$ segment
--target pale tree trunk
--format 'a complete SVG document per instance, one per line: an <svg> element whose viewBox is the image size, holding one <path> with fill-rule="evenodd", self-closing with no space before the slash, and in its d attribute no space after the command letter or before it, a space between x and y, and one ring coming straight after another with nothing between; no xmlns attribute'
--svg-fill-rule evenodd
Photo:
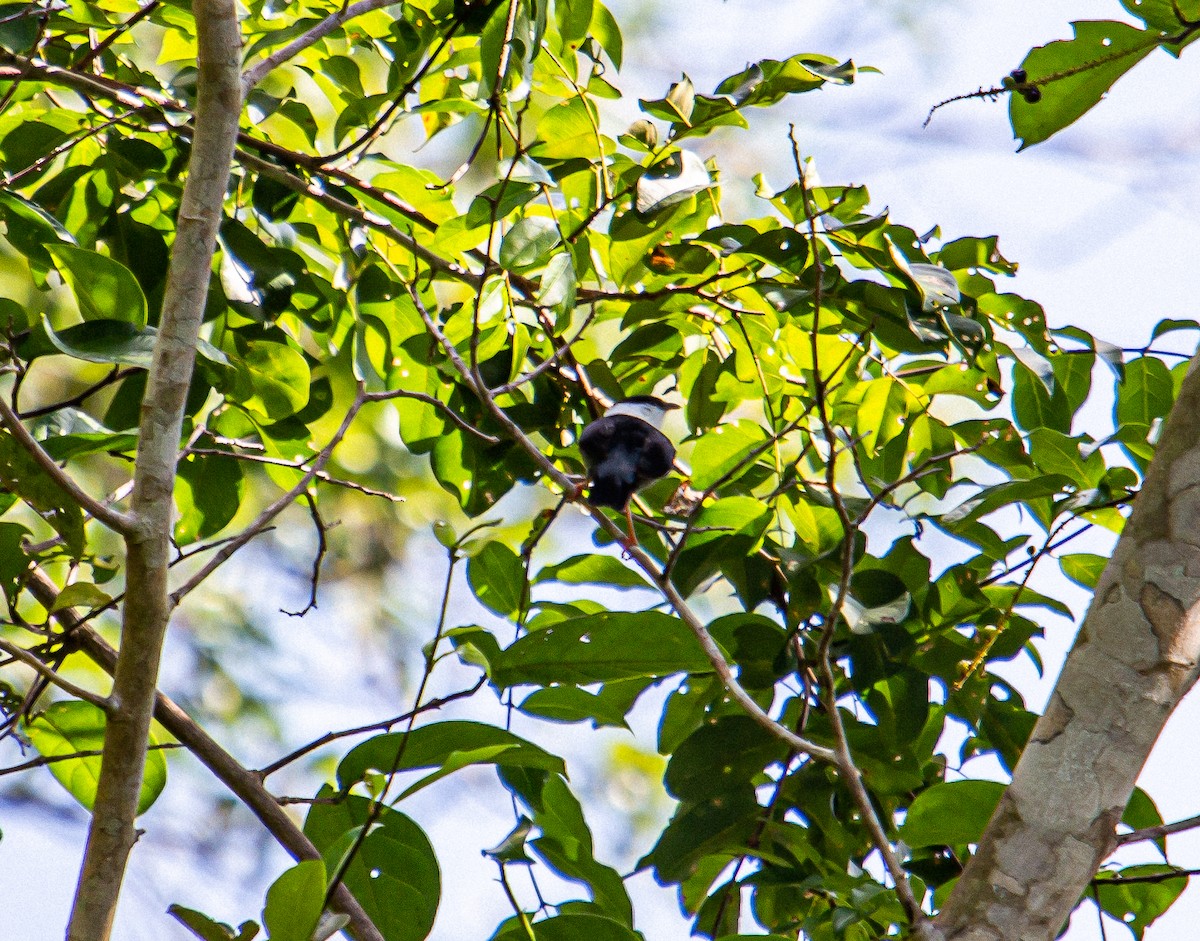
<svg viewBox="0 0 1200 941"><path fill-rule="evenodd" d="M192 372L241 107L240 36L234 0L194 0L198 53L198 102L193 142L159 328L142 408L131 511L133 519L127 542L126 587L119 658L116 666L96 800L68 932L69 941L104 941L110 936L117 900L130 852L137 836L134 821L146 754L160 657L171 607L167 580L172 522L174 481L184 406Z"/></svg>
<svg viewBox="0 0 1200 941"><path fill-rule="evenodd" d="M1200 372L1198 356L1187 375L1127 525L1100 580L1091 605L1051 697L1014 772L1013 780L936 924L947 941L1051 941L1060 930L1102 861L1115 848L1114 831L1149 753L1172 710L1196 680L1200 645Z"/></svg>

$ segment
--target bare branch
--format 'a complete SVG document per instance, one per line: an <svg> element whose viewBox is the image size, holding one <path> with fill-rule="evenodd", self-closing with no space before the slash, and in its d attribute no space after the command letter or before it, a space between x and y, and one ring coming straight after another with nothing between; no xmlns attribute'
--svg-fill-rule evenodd
<svg viewBox="0 0 1200 941"><path fill-rule="evenodd" d="M55 483L60 487L86 512L109 528L125 536L133 531L134 518L131 514L120 511L92 497L68 474L58 464L33 437L4 398L0 396L0 420L18 442Z"/></svg>
<svg viewBox="0 0 1200 941"><path fill-rule="evenodd" d="M395 398L408 398L423 402L434 407L457 427L473 435L490 444L497 444L500 439L479 429L472 425L456 413L445 403L431 395L425 393L401 389L369 393L364 397L370 402L388 401Z"/></svg>
<svg viewBox="0 0 1200 941"><path fill-rule="evenodd" d="M813 297L813 325L810 333L814 380L813 385L814 407L831 454L826 466L826 482L833 506L843 529L841 571L837 592L818 644L817 668L824 693L825 709L834 736L836 761L842 780L852 795L876 849L880 855L915 934L922 936L933 931L876 811L851 751L844 723L837 702L836 684L830 654L830 648L836 626L843 613L854 565L854 537L857 527L836 485L836 459L832 450L836 439L827 399L827 379L822 376L819 340L823 295L824 264L821 258L815 219L793 125L789 125L789 133L803 208L809 231L809 240L815 274Z"/></svg>
<svg viewBox="0 0 1200 941"><path fill-rule="evenodd" d="M697 639L703 651L727 689L752 719L797 751L833 763L836 758L834 751L798 735L772 718L744 689L733 674L732 669L705 626L654 560L636 544L627 552L653 581ZM511 439L518 443L552 481L569 493L575 489L569 477L551 462L515 422L497 405L485 386L478 381L426 308L413 287L409 285L410 294L427 328L438 341L458 373L472 388L485 406L506 429ZM618 540L625 536L620 528L594 506L590 510L593 520Z"/></svg>
<svg viewBox="0 0 1200 941"><path fill-rule="evenodd" d="M271 71L342 26L349 20L375 10L398 4L401 0L360 0L355 3L341 6L339 10L322 21L281 48L259 60L255 65L246 70L242 77L243 95L247 94Z"/></svg>
<svg viewBox="0 0 1200 941"><path fill-rule="evenodd" d="M320 853L283 809L273 795L266 791L259 776L243 767L176 704L162 693L155 692L154 718L204 765L252 812L279 843L297 860L321 858ZM71 608L55 612L54 616L81 651L111 675L116 668L118 653L98 633L81 621ZM333 896L333 908L350 916L352 933L358 941L384 941L383 937L351 893L342 886ZM35 568L26 584L32 595L47 609L53 608L58 588L42 570Z"/></svg>
<svg viewBox="0 0 1200 941"><path fill-rule="evenodd" d="M328 546L326 535L327 527L322 518L313 495L306 490L303 494L308 506L317 533L318 545L313 561L310 579L310 594L309 599L305 607L298 611L292 611L280 608L280 612L290 617L302 617L317 607L317 597L321 566L327 552Z"/></svg>
<svg viewBox="0 0 1200 941"><path fill-rule="evenodd" d="M84 750L71 753L50 755L42 755L16 765L0 768L0 776L5 776L64 761L98 757L102 754L102 750ZM168 750L182 747L179 743L169 742L167 743L157 743L150 746L150 750Z"/></svg>
<svg viewBox="0 0 1200 941"><path fill-rule="evenodd" d="M170 594L169 600L172 607L178 606L182 599L204 581L219 567L241 548L257 536L270 524L272 520L304 493L311 482L323 469L337 445L345 436L364 401L364 393L360 384L357 395L343 419L341 424L328 443L314 458L311 465L292 488L263 510L255 520L238 535L226 541L219 551L200 569L180 587Z"/></svg>
<svg viewBox="0 0 1200 941"><path fill-rule="evenodd" d="M158 670L171 607L168 592L174 483L183 416L210 279L215 245L228 183L241 108L240 60L241 38L234 0L194 0L192 6L197 30L198 98L193 145L180 207L160 319L142 407L130 522L122 518L126 540L126 589L120 646L91 825L68 930L68 941L104 941L109 937L126 865L136 837L135 819L155 699Z"/></svg>
<svg viewBox="0 0 1200 941"><path fill-rule="evenodd" d="M106 697L86 689L62 677L57 671L31 652L4 639L0 639L0 650L8 654L69 694L108 713L110 706L109 701Z"/></svg>
<svg viewBox="0 0 1200 941"><path fill-rule="evenodd" d="M351 737L372 732L386 732L399 723L408 721L420 714L439 709L443 706L460 699L468 698L480 690L486 681L486 677L481 676L478 682L470 688L434 699L410 711L379 722L334 732L330 732L298 748L256 772L260 779L264 779L304 756L342 738Z"/></svg>
<svg viewBox="0 0 1200 941"><path fill-rule="evenodd" d="M1159 840L1168 835L1193 829L1200 828L1200 814L1183 820L1135 830L1122 834L1117 834L1116 841L1117 846L1140 842Z"/></svg>

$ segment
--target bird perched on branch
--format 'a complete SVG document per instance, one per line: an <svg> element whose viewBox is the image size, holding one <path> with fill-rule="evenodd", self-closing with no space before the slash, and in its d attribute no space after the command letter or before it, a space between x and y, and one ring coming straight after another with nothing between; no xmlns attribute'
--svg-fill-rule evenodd
<svg viewBox="0 0 1200 941"><path fill-rule="evenodd" d="M675 447L660 429L666 412L679 407L652 396L637 395L609 407L604 416L587 425L580 436L579 447L588 466L591 483L588 498L591 504L623 511L626 517L628 532L627 549L636 543L629 502L636 491L667 474L673 466Z"/></svg>

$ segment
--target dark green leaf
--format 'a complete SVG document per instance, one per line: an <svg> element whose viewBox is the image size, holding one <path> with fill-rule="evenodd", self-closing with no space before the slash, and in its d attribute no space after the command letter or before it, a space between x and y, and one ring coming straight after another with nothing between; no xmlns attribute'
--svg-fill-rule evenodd
<svg viewBox="0 0 1200 941"><path fill-rule="evenodd" d="M499 686L564 683L583 684L640 677L660 677L679 672L706 672L712 669L694 636L680 620L660 612L649 611L636 613L612 612L567 620L527 635L505 650L492 665L492 681Z"/></svg>
<svg viewBox="0 0 1200 941"><path fill-rule="evenodd" d="M1057 41L1032 49L1020 65L1040 92L1040 100L1031 102L1018 93L1010 93L1009 112L1014 136L1021 141L1021 149L1043 141L1075 121L1093 107L1119 78L1155 48L1160 40L1158 33L1144 31L1123 23L1111 21L1081 21L1072 24L1075 35L1073 39Z"/></svg>
<svg viewBox="0 0 1200 941"><path fill-rule="evenodd" d="M338 767L338 781L341 787L346 788L363 779L369 770L388 774L392 769L439 768L465 754L479 755L477 763L521 767L532 767L559 773L566 773L561 759L503 729L474 722L450 721L423 726L408 733L391 733L375 737L353 748L342 760Z"/></svg>
<svg viewBox="0 0 1200 941"><path fill-rule="evenodd" d="M640 574L617 558L610 555L589 554L574 556L561 562L543 567L534 579L538 583L556 581L568 584L600 584L616 588L650 588L649 584Z"/></svg>
<svg viewBox="0 0 1200 941"><path fill-rule="evenodd" d="M473 591L480 602L495 613L503 617L511 618L516 616L524 597L525 579L524 564L514 551L502 543L493 541L485 544L482 549L468 560L467 577Z"/></svg>
<svg viewBox="0 0 1200 941"><path fill-rule="evenodd" d="M1103 871L1097 875L1095 883L1101 908L1128 928L1139 941L1143 938L1146 928L1170 908L1188 885L1188 878L1185 874L1176 879L1166 879L1160 882L1134 882L1123 885L1119 884L1122 878L1153 876L1177 871L1175 867L1165 864L1143 864L1126 867L1116 872Z"/></svg>
<svg viewBox="0 0 1200 941"><path fill-rule="evenodd" d="M432 847L423 831L404 814L385 806L380 811L373 827L345 872L344 883L361 905L387 941L422 941L431 930L440 900L440 871ZM311 806L304 825L304 832L322 853L327 869L334 870L342 864L344 856L367 821L373 802L357 795L350 795L335 803L318 803ZM334 792L327 785L318 793L318 798L330 798Z"/></svg>
<svg viewBox="0 0 1200 941"><path fill-rule="evenodd" d="M85 321L102 320L126 321L139 328L144 327L147 321L147 306L146 299L134 275L124 265L102 254L65 243L55 243L46 246L64 280L72 290Z"/></svg>
<svg viewBox="0 0 1200 941"><path fill-rule="evenodd" d="M323 909L326 884L326 869L323 860L305 860L285 871L267 890L263 921L271 941L309 941L319 921Z"/></svg>
<svg viewBox="0 0 1200 941"><path fill-rule="evenodd" d="M910 807L900 831L901 839L910 846L955 845L977 843L1007 786L997 782L977 780L963 780L935 784L919 794Z"/></svg>

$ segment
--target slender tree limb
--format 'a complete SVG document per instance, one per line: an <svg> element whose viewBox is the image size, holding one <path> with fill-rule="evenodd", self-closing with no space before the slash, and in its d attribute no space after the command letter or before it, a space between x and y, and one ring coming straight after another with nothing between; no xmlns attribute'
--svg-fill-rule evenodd
<svg viewBox="0 0 1200 941"><path fill-rule="evenodd" d="M171 607L168 591L174 483L183 416L207 294L218 228L221 220L241 110L240 56L241 38L234 0L193 0L197 31L198 96L196 125L160 319L142 409L131 506L132 524L126 531L126 588L121 637L93 815L68 931L68 941L108 941L125 870L137 834L134 825L154 705L159 664Z"/></svg>
<svg viewBox="0 0 1200 941"><path fill-rule="evenodd" d="M1171 834L1186 831L1200 827L1200 814L1186 819L1131 831L1131 832L1116 835L1116 845L1120 846L1133 843L1157 840Z"/></svg>
<svg viewBox="0 0 1200 941"><path fill-rule="evenodd" d="M830 650L836 625L842 617L854 567L854 538L857 527L836 485L836 461L833 449L836 438L827 401L827 379L822 376L818 337L821 321L824 266L821 258L815 219L793 125L788 127L805 217L807 222L816 281L813 296L813 324L810 334L814 381L813 386L814 408L831 453L826 465L826 481L832 504L843 529L841 571L837 592L818 644L817 667L824 692L825 706L835 741L836 762L843 783L851 793L876 849L880 854L915 935L929 938L934 933L873 804L851 750L843 719L837 703L837 691ZM845 361L836 368L845 368Z"/></svg>
<svg viewBox="0 0 1200 941"><path fill-rule="evenodd" d="M243 94L247 94L270 72L345 24L350 20L375 10L399 4L401 0L361 0L355 3L341 6L339 10L279 49L261 59L253 66L247 69L242 77Z"/></svg>
<svg viewBox="0 0 1200 941"><path fill-rule="evenodd" d="M259 774L243 767L181 708L162 693L156 692L154 702L154 717L181 745L185 747L253 813L278 842L297 860L320 859L320 853L289 816L274 796L266 790ZM118 654L95 630L83 622L71 608L55 612L54 616L81 651L111 675L116 669ZM351 917L350 930L357 941L386 941L351 893L342 886L332 897L333 908ZM40 569L34 568L26 584L31 594L47 609L52 608L59 592L53 581Z"/></svg>
<svg viewBox="0 0 1200 941"><path fill-rule="evenodd" d="M134 530L134 515L120 511L91 496L55 461L25 427L5 398L0 397L0 421L23 448L58 486L62 488L84 511L109 528L123 535L129 535Z"/></svg>
<svg viewBox="0 0 1200 941"><path fill-rule="evenodd" d="M397 724L408 721L423 713L439 709L443 706L460 699L468 698L478 692L486 681L486 677L481 676L478 682L469 688L431 700L407 712L379 722L328 733L299 747L268 765L255 772L260 779L264 779L306 755L338 740L372 732L388 732Z"/></svg>
<svg viewBox="0 0 1200 941"><path fill-rule="evenodd" d="M260 534L270 524L272 520L298 499L306 490L309 485L322 471L337 445L343 439L362 406L365 394L360 383L356 397L346 413L339 427L325 447L316 455L311 464L294 486L262 511L256 519L236 536L224 542L220 550L182 585L170 594L169 601L172 608L178 606L182 599L204 581L242 547Z"/></svg>
<svg viewBox="0 0 1200 941"><path fill-rule="evenodd" d="M108 713L110 704L106 697L84 688L62 677L56 670L29 651L4 639L0 639L0 650L17 660L69 694Z"/></svg>
<svg viewBox="0 0 1200 941"><path fill-rule="evenodd" d="M139 10L117 26L102 40L72 63L70 67L81 70L102 54L120 37L155 10L160 4L161 0L148 0Z"/></svg>
<svg viewBox="0 0 1200 941"><path fill-rule="evenodd" d="M1196 518L1200 486L1200 360L1192 360L1130 516L1097 585L1093 599L1044 712L1036 724L993 817L937 921L946 939L1051 941L1118 840L1115 831L1138 776L1169 715L1200 674L1200 550L1189 522Z"/></svg>
<svg viewBox="0 0 1200 941"><path fill-rule="evenodd" d="M408 398L423 402L434 407L457 427L490 444L496 444L501 440L472 425L456 413L445 403L431 395L420 392L400 389L369 393L366 394L365 399L372 402L387 401L397 398Z"/></svg>
<svg viewBox="0 0 1200 941"><path fill-rule="evenodd" d="M83 750L71 753L51 755L42 755L16 765L0 768L0 776L5 776L69 760L76 760L101 756L102 750ZM150 746L150 750L168 750L182 747L179 743L170 742L168 743L157 743Z"/></svg>

